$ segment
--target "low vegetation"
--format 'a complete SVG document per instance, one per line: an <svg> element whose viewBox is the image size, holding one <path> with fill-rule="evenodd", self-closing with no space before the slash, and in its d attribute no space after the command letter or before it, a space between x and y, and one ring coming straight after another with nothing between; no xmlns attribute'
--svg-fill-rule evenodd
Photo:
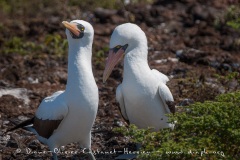
<svg viewBox="0 0 240 160"><path fill-rule="evenodd" d="M225 17L225 18L227 21L227 25L235 29L240 29L240 5L232 5L234 6L230 6L227 11Z"/></svg>
<svg viewBox="0 0 240 160"><path fill-rule="evenodd" d="M96 8L99 7L111 9L118 9L122 7L122 6L125 2L134 3L146 3L150 4L154 2L154 0L133 0L129 1L121 0L104 0L100 1L92 0L80 0L82 1L76 0L71 0L67 1L61 0L62 1L56 0L49 1L47 0L42 0L40 4L38 0L27 1L29 0L16 1L14 0L1 0L0 3L0 12L7 14L11 14L12 15L17 13L18 14L22 14L36 16L36 10L43 10L43 12L50 12L54 15L55 10L46 10L46 8L52 8L57 7L64 8L64 6L72 7L73 6L77 6L84 9L84 8L88 11L92 11Z"/></svg>
<svg viewBox="0 0 240 160"><path fill-rule="evenodd" d="M130 125L127 129L126 127L118 128L115 131L130 137L132 142L139 143L142 145L141 149L138 153L138 159L152 160L159 159L240 159L240 120L240 91L237 92L218 95L214 101L206 101L203 103L198 102L188 106L182 107L183 112L172 115L168 115L171 122L177 121L176 125L174 130L168 129L163 129L158 132L151 132L150 129L138 129L135 125Z"/></svg>
<svg viewBox="0 0 240 160"><path fill-rule="evenodd" d="M55 35L47 35L42 43L38 44L37 42L30 41L26 41L24 38L14 37L7 41L4 41L3 48L1 49L1 53L6 54L11 54L30 55L37 55L43 53L48 53L46 54L61 56L66 55L67 51L68 44L66 39L57 34L53 34Z"/></svg>
<svg viewBox="0 0 240 160"><path fill-rule="evenodd" d="M227 7L227 9L222 12L221 16L217 17L215 20L215 26L216 28L220 28L224 26L228 26L232 28L237 30L240 29L240 6L237 2L236 4L230 5Z"/></svg>

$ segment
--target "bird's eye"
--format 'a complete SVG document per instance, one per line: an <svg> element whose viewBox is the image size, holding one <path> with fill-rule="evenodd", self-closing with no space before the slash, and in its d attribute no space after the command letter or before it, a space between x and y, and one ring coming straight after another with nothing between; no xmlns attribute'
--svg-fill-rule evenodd
<svg viewBox="0 0 240 160"><path fill-rule="evenodd" d="M77 28L81 31L84 31L85 29L85 27L81 24L77 24Z"/></svg>
<svg viewBox="0 0 240 160"><path fill-rule="evenodd" d="M120 45L118 45L113 48L114 53L118 53L116 52L123 46Z"/></svg>
<svg viewBox="0 0 240 160"><path fill-rule="evenodd" d="M70 33L73 39L78 39L83 37L84 36L84 32L85 28L82 24L75 23L80 32L80 34L78 35L76 35L71 32Z"/></svg>

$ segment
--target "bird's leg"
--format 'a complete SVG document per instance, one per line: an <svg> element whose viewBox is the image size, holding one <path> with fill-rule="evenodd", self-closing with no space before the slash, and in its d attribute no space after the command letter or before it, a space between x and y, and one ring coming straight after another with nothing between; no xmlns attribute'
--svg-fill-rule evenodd
<svg viewBox="0 0 240 160"><path fill-rule="evenodd" d="M91 150L92 149L85 149L85 151L87 154L90 160L96 160Z"/></svg>
<svg viewBox="0 0 240 160"><path fill-rule="evenodd" d="M52 154L52 159L54 160L58 160L57 155L57 153L53 152L52 151L53 156Z"/></svg>
<svg viewBox="0 0 240 160"><path fill-rule="evenodd" d="M57 154L59 150L56 146L52 145L50 146L49 147L49 148L52 153L52 159L54 160L58 160Z"/></svg>
<svg viewBox="0 0 240 160"><path fill-rule="evenodd" d="M91 160L96 160L91 150L88 154L88 155L90 159Z"/></svg>

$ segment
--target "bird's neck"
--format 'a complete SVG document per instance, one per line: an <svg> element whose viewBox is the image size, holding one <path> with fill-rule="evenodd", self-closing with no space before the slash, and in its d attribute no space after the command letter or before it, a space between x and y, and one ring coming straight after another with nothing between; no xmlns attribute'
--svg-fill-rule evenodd
<svg viewBox="0 0 240 160"><path fill-rule="evenodd" d="M134 76L142 76L140 75L146 71L146 70L150 70L148 63L147 55L148 51L147 52L147 47L141 48L139 47L132 50L127 53L126 54L124 58L124 76L123 74L124 79L132 78Z"/></svg>
<svg viewBox="0 0 240 160"><path fill-rule="evenodd" d="M71 92L75 90L79 90L83 89L85 85L93 79L91 59L92 55L92 45L90 44L91 45L80 46L74 45L76 46L69 46L68 65L68 74L66 90Z"/></svg>

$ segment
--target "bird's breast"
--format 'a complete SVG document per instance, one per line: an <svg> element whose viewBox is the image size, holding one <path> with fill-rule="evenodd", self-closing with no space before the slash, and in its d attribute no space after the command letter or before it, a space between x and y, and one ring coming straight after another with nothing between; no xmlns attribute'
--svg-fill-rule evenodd
<svg viewBox="0 0 240 160"><path fill-rule="evenodd" d="M136 80L137 79L130 81L126 81L122 84L123 90L124 99L129 99L129 101L131 101L136 100L137 102L141 101L145 102L147 100L151 100L155 98L158 90L158 86L157 82L155 82L154 78L153 80L149 79L142 79Z"/></svg>
<svg viewBox="0 0 240 160"><path fill-rule="evenodd" d="M96 83L92 83L92 85L84 85L71 90L71 91L67 93L67 102L69 106L69 107L80 108L78 107L84 108L84 107L88 108L97 109L98 104L99 100L98 89L96 85Z"/></svg>

